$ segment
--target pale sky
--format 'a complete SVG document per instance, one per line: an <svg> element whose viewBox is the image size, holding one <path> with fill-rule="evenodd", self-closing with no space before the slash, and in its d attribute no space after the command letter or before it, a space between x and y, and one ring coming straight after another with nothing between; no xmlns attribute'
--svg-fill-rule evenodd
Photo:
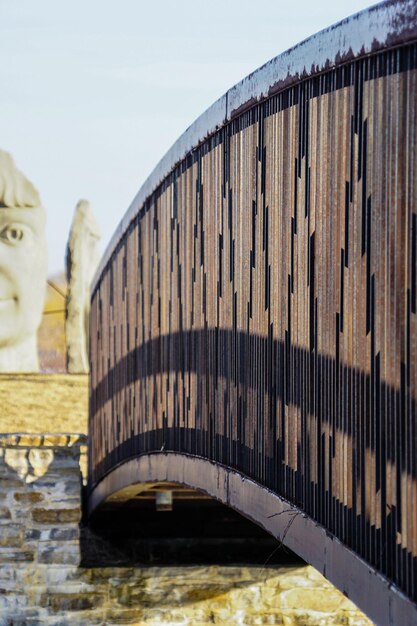
<svg viewBox="0 0 417 626"><path fill-rule="evenodd" d="M150 2L139 0L0 0L0 147L12 153L17 165L38 188L48 215L49 274L64 270L65 247L75 205L80 198L88 198L102 231L101 252L105 248L115 228L142 184L166 151L192 122L232 85L270 59L314 33L368 6L365 0L293 0L156 0Z"/></svg>

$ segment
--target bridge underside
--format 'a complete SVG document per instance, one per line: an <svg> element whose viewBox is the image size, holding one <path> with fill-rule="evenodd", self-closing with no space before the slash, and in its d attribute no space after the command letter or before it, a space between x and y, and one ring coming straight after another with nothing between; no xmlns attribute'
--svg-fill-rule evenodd
<svg viewBox="0 0 417 626"><path fill-rule="evenodd" d="M377 623L382 623L410 624L417 623L417 608L399 591L325 529L292 504L271 491L234 470L200 457L169 452L161 452L142 455L120 464L102 479L92 492L89 499L89 515L106 502L127 500L150 484L176 483L207 494L240 513L267 531L303 559L312 565L354 602L373 616Z"/></svg>

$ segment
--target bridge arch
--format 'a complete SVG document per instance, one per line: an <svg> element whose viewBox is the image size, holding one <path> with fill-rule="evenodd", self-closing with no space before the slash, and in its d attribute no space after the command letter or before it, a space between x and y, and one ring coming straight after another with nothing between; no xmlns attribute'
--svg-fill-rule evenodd
<svg viewBox="0 0 417 626"><path fill-rule="evenodd" d="M136 485L147 483L177 483L207 494L233 509L264 529L303 559L312 565L349 598L371 615L376 624L415 624L416 608L403 595L392 590L392 583L382 576L378 576L373 568L320 525L306 515L304 511L270 490L240 473L227 467L200 457L169 452L156 452L138 456L118 465L98 484L89 501L90 514L108 499L118 495L122 499L128 497L137 492Z"/></svg>
<svg viewBox="0 0 417 626"><path fill-rule="evenodd" d="M411 0L390 0L341 22L277 57L231 89L191 126L166 155L138 193L108 247L94 281L90 321L91 388L90 397L89 497L91 510L115 490L132 483L167 479L204 490L261 524L328 577L379 624L414 624L417 616L417 466L416 462L417 302L417 7Z"/></svg>

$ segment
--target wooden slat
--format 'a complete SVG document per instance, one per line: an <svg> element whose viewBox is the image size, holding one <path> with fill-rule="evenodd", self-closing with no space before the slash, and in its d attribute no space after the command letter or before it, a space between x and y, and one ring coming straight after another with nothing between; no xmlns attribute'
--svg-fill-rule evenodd
<svg viewBox="0 0 417 626"><path fill-rule="evenodd" d="M358 60L292 86L244 112L203 142L163 181L126 232L97 285L91 306L91 345L90 484L92 488L116 464L145 452L170 450L203 457L234 468L290 500L417 601L417 466L416 462L417 292L417 53L414 45Z"/></svg>

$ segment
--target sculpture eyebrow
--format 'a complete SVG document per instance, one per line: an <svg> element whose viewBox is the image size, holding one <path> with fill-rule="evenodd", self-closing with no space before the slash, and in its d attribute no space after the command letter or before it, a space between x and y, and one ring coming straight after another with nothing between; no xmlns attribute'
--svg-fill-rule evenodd
<svg viewBox="0 0 417 626"><path fill-rule="evenodd" d="M44 213L43 207L2 207L0 210L0 224L13 223L19 223L31 226L37 223L39 219Z"/></svg>

